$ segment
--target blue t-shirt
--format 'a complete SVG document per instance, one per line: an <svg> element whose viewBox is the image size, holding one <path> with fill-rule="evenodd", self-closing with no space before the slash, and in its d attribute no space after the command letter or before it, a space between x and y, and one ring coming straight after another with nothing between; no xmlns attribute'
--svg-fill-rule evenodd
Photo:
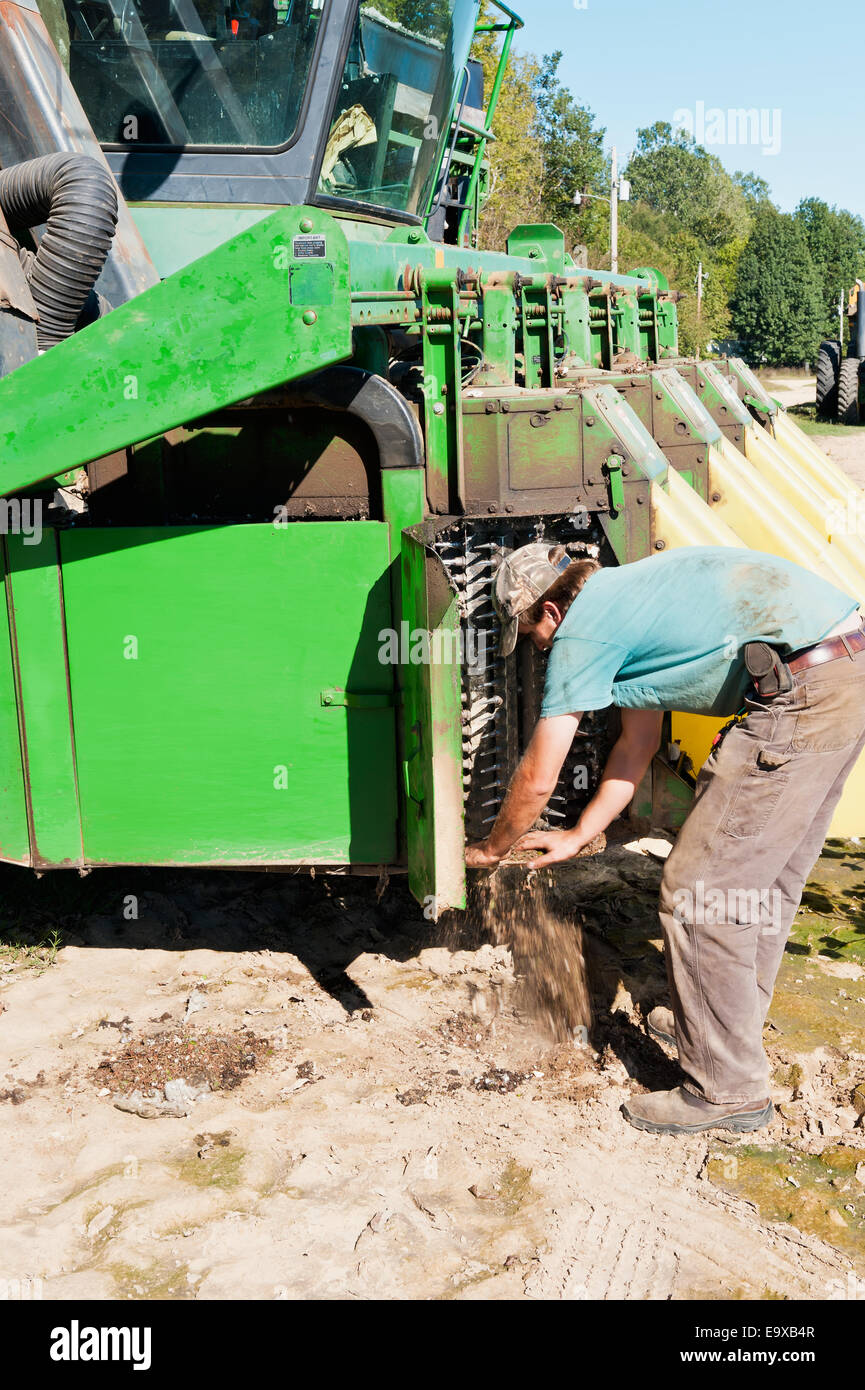
<svg viewBox="0 0 865 1390"><path fill-rule="evenodd" d="M787 560L760 552L726 547L687 547L632 563L604 568L590 576L557 629L548 661L542 709L542 717L604 708L611 704L626 708L655 709L729 716L740 710L749 681L744 662L744 645L761 640L790 652L816 643L858 607L856 600L816 575Z"/></svg>

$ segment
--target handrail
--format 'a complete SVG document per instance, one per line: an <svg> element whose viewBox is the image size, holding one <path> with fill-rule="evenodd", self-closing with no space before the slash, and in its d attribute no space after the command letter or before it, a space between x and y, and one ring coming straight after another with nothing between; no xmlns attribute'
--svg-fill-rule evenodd
<svg viewBox="0 0 865 1390"><path fill-rule="evenodd" d="M477 133L477 148L457 232L457 244L462 245L468 231L482 165L488 140L493 137L491 128L502 85L514 35L523 25L523 20L501 0L490 0L491 5L508 16L508 25L475 25L475 34L486 32L505 32L496 73L485 114L485 130Z"/></svg>
<svg viewBox="0 0 865 1390"><path fill-rule="evenodd" d="M490 5L507 16L507 23L475 24L472 38L482 33L501 33L505 35L485 115L485 127L478 127L463 119L467 86L463 87L463 95L457 104L456 98L448 119L453 126L451 138L442 156L439 172L425 215L425 222L436 211L445 196L447 179L453 159L457 140L461 131L468 134L477 142L465 200L457 206L463 210L458 226L457 241L460 245L466 235L485 153L487 142L496 138L491 129L492 121L498 101L514 34L524 26L522 19L501 0L489 0Z"/></svg>

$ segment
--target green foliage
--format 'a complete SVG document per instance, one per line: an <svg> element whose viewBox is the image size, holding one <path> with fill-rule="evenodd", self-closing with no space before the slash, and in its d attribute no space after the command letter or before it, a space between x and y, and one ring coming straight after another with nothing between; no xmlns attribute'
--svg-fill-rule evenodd
<svg viewBox="0 0 865 1390"><path fill-rule="evenodd" d="M683 228L708 246L718 246L747 233L750 217L746 195L726 171L718 159L696 144L693 138L680 130L674 131L668 122L656 122L653 126L637 131L637 146L625 172L631 182L633 196L650 207L674 216Z"/></svg>
<svg viewBox="0 0 865 1390"><path fill-rule="evenodd" d="M451 17L451 6L447 0L373 0L367 7L375 10L386 18L398 23L414 34L445 40L449 29Z"/></svg>
<svg viewBox="0 0 865 1390"><path fill-rule="evenodd" d="M784 365L794 365L814 358L820 337L823 310L821 285L800 221L769 206L758 212L750 238L738 264L732 312L733 331L747 342L750 356L755 360Z"/></svg>
<svg viewBox="0 0 865 1390"><path fill-rule="evenodd" d="M840 211L817 198L801 200L793 216L802 231L819 278L823 312L817 336L836 338L838 333L838 305L840 297L846 301L847 293L857 279L865 275L865 226L862 219L844 210Z"/></svg>
<svg viewBox="0 0 865 1390"><path fill-rule="evenodd" d="M542 160L541 199L549 219L564 231L567 246L577 242L588 244L597 239L602 225L607 239L609 234L609 215L603 203L591 198L575 207L573 199L576 193L602 195L609 194L609 170L603 147L605 130L594 126L595 117L589 108L577 103L569 90L562 85L558 76L561 50L544 56L535 83L535 134L540 143Z"/></svg>
<svg viewBox="0 0 865 1390"><path fill-rule="evenodd" d="M770 202L770 189L767 181L752 172L736 171L733 176L733 182L742 192L751 212L755 213L760 206Z"/></svg>
<svg viewBox="0 0 865 1390"><path fill-rule="evenodd" d="M515 225L548 220L541 201L542 151L531 118L527 120L526 113L533 111L535 85L541 68L534 56L512 55L492 124L496 140L488 145L491 191L481 217L480 244L493 249L504 250L507 235ZM483 64L485 93L490 93L497 69L499 46L494 35L485 33L477 38L473 54Z"/></svg>

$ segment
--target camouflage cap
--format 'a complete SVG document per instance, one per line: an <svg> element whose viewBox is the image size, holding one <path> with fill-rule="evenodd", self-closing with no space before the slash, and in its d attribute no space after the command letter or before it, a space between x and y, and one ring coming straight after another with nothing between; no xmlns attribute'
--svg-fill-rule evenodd
<svg viewBox="0 0 865 1390"><path fill-rule="evenodd" d="M545 542L536 542L518 548L505 558L498 569L493 586L493 604L501 625L499 654L506 657L514 650L518 636L519 618L552 586L571 563L571 557L567 554L555 562L550 558L559 547Z"/></svg>

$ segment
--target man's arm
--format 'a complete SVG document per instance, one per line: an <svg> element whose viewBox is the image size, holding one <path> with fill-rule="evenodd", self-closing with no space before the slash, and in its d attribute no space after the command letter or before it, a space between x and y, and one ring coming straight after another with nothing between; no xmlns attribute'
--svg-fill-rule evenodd
<svg viewBox="0 0 865 1390"><path fill-rule="evenodd" d="M530 827L543 809L555 788L562 767L578 727L581 714L569 714L540 719L522 759L514 775L493 828L487 839L466 849L466 863L468 867L485 867L495 865Z"/></svg>
<svg viewBox="0 0 865 1390"><path fill-rule="evenodd" d="M624 709L622 713L622 726L620 735L612 749L596 794L588 804L572 830L561 832L532 832L519 840L518 849L541 848L547 852L535 862L539 866L572 858L607 827L628 805L659 746L663 715L661 711Z"/></svg>

